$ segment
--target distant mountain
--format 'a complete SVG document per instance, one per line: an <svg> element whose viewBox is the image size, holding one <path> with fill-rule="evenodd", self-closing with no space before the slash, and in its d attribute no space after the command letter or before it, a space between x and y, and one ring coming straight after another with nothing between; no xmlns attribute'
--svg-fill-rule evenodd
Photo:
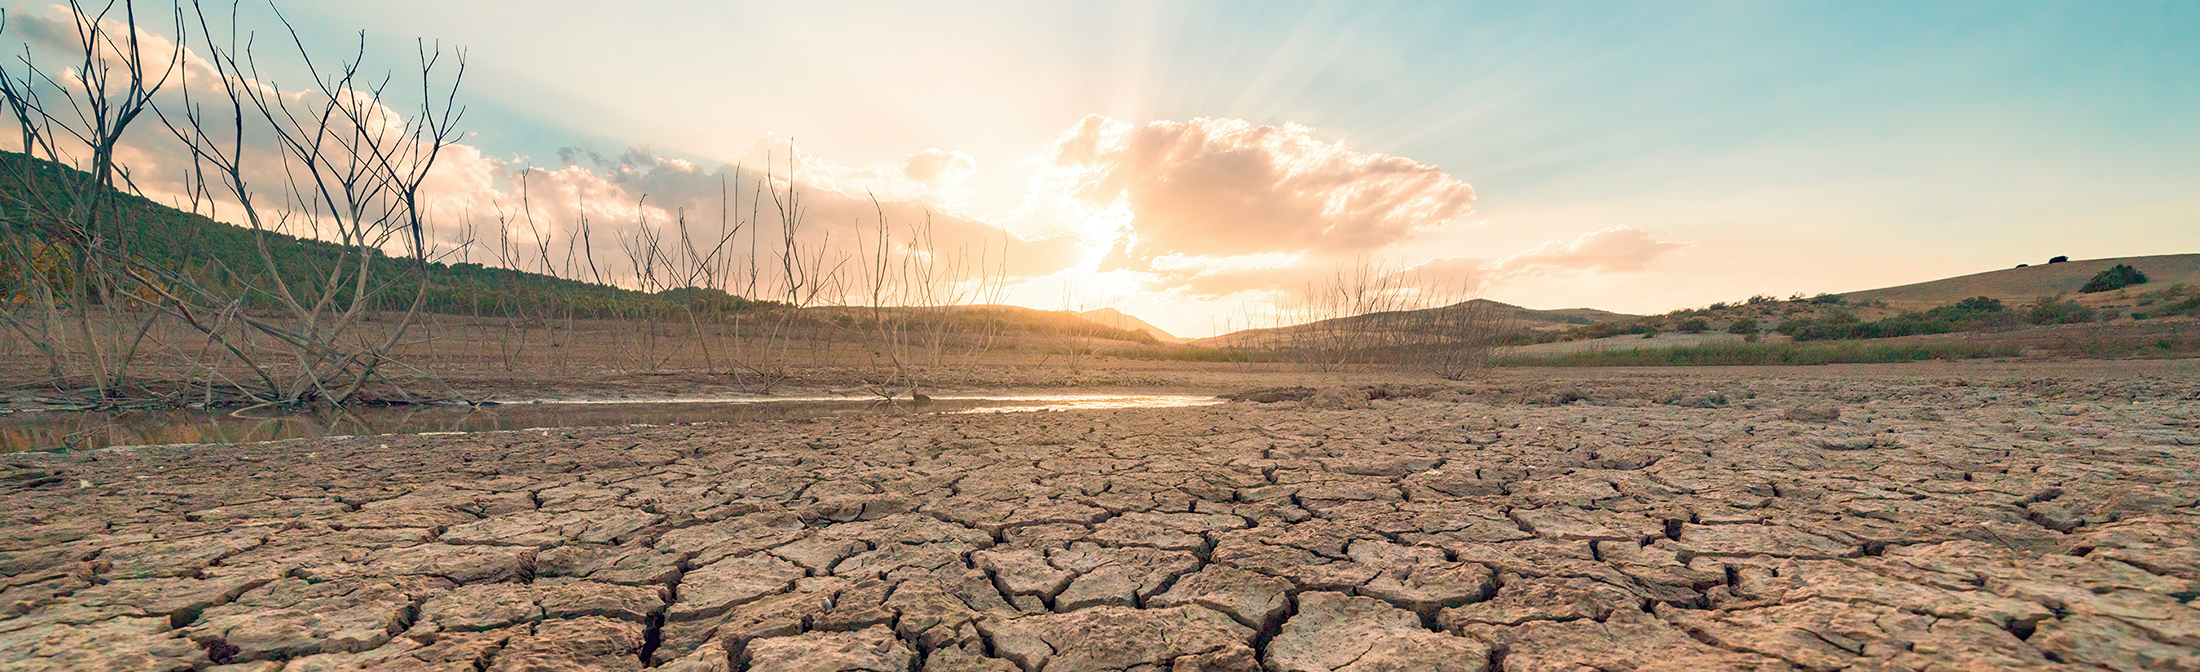
<svg viewBox="0 0 2200 672"><path fill-rule="evenodd" d="M1362 315L1273 328L1244 330L1192 341L1191 345L1202 347L1244 347L1285 343L1319 334L1380 329L1412 328L1418 324L1438 324L1466 319L1495 321L1502 332L1561 329L1567 327L1634 319L1640 316L1586 308L1538 310L1482 299L1475 299L1443 307Z"/></svg>
<svg viewBox="0 0 2200 672"><path fill-rule="evenodd" d="M1536 326L1530 328L1549 328L1570 325L1582 325L1621 321L1635 318L1640 316L1588 308L1575 308L1542 310L1528 309L1495 302L1500 306L1517 309L1519 313L1512 315L1511 319L1531 323Z"/></svg>
<svg viewBox="0 0 2200 672"><path fill-rule="evenodd" d="M2136 292L2182 283L2200 285L2200 254L2174 254L2071 261L2056 263L2035 263L2026 267L2004 269L1900 286L1852 292L1840 295L1851 302L1878 300L1887 302L1890 308L1902 310L1928 309L1976 296L1985 296L2009 302L2028 302L2038 297L2075 293L2096 274L2118 264L2129 264L2149 277L2149 284L2137 286Z"/></svg>
<svg viewBox="0 0 2200 672"><path fill-rule="evenodd" d="M1129 315L1112 308L1103 308L1076 313L1079 317L1109 327L1131 331L1144 331L1160 342L1179 344L1190 342L1191 339L1177 337L1134 316Z"/></svg>
<svg viewBox="0 0 2200 672"><path fill-rule="evenodd" d="M827 306L804 308L804 313L822 320L842 321L846 324L862 321L859 330L872 328L870 320L882 316L892 324L919 331L944 326L949 332L966 334L987 331L998 334L1087 338L1159 345L1159 339L1139 330L1121 328L1085 318L1075 312L1043 310L1011 305L979 304L941 307L909 307Z"/></svg>

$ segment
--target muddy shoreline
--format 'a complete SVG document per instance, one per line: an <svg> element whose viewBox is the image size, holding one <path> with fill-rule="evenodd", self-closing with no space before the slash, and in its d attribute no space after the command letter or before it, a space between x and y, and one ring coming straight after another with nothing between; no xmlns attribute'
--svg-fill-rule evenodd
<svg viewBox="0 0 2200 672"><path fill-rule="evenodd" d="M0 668L277 671L376 669L1027 670L2120 669L2200 669L2200 375L2184 362L1500 372L1473 382L1263 376L1260 385L1326 388L1304 402L1155 409L815 420L375 437L0 456L0 496L9 517L0 545L0 650L15 652ZM1199 373L1153 387L1243 389L1252 379ZM1418 391L1372 400L1366 384Z"/></svg>

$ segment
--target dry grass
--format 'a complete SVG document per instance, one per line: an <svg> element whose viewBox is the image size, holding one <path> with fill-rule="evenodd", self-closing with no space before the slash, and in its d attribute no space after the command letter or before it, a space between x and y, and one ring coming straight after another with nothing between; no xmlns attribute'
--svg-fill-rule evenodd
<svg viewBox="0 0 2200 672"><path fill-rule="evenodd" d="M1499 360L1499 366L1544 367L1670 366L1770 366L1892 363L1931 360L1948 360L2015 357L2021 354L2020 348L2008 345L1990 345L1960 342L1890 344L1836 341L1807 343L1735 343L1718 345L1580 352L1544 357L1518 357Z"/></svg>
<svg viewBox="0 0 2200 672"><path fill-rule="evenodd" d="M2147 275L2151 282L2122 291L2141 291L2180 283L2200 285L2200 254L2176 254L2072 261L2054 264L2036 263L2024 268L2012 268L1894 287L1847 293L1842 296L1853 302L1884 300L1893 308L1904 310L1921 310L1953 303L1973 296L1985 296L2013 303L2029 303L2038 297L2077 293L2093 276L2118 264L2132 265Z"/></svg>

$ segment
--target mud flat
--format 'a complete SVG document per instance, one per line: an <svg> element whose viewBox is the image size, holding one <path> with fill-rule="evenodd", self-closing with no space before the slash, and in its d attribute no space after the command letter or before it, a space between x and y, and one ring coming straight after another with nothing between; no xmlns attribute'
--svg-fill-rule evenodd
<svg viewBox="0 0 2200 672"><path fill-rule="evenodd" d="M1944 367L1499 374L1483 382L1323 389L1299 400L1183 408L374 437L0 457L6 523L0 541L0 670L236 670L1046 670L1467 670L2200 669L2200 387L2189 369L2146 367Z"/></svg>

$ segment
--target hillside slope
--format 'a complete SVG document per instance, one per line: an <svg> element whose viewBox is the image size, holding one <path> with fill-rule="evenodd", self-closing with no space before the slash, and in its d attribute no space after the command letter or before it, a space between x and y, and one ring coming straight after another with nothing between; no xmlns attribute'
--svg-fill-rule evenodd
<svg viewBox="0 0 2200 672"><path fill-rule="evenodd" d="M259 256L263 238L273 269L291 289L308 294L318 291L332 265L356 262L342 247L325 241L253 230L177 209L133 194L117 192L114 201L127 213L115 230L103 232L114 253L156 267L173 270L207 285L235 291L254 307L274 306L268 263ZM721 289L690 287L651 292L481 264L432 262L425 264L428 287L422 309L429 313L507 317L531 321L578 318L641 319L693 313L709 316L784 308L785 304L736 296ZM1136 328L1122 328L1081 318L1071 313L1006 306L960 306L944 313L959 323L947 325L956 331L1076 336L1142 343L1155 342ZM80 172L13 152L0 151L0 206L19 206L32 198L31 189L48 189L39 198L65 198L50 188L62 178L86 180ZM401 310L409 306L417 288L412 262L373 251L369 285L382 288L369 294L375 308ZM24 273L0 255L0 301L30 301ZM869 308L815 307L803 311L823 321L871 314ZM888 308L896 320L934 314L930 309ZM43 241L28 238L10 239L0 230L0 245L20 243L36 249ZM1125 316L1158 334L1159 329Z"/></svg>
<svg viewBox="0 0 2200 672"><path fill-rule="evenodd" d="M802 309L802 314L821 321L839 321L855 333L878 327L872 320L883 317L890 326L913 335L937 329L940 333L959 334L1009 334L1097 339L1159 345L1161 341L1141 331L1119 328L1085 318L1074 312L1044 310L1012 305L980 304L959 306L919 307L819 306Z"/></svg>
<svg viewBox="0 0 2200 672"><path fill-rule="evenodd" d="M280 276L284 284L302 296L318 296L333 266L357 262L343 247L325 241L241 227L124 192L114 192L114 205L126 214L97 235L112 254L182 274L204 284L234 292L255 309L276 306L270 275ZM545 314L553 309L589 317L613 317L646 310L667 310L683 304L706 305L715 310L742 310L754 305L769 305L713 290L679 289L653 293L474 263L427 263L428 288L424 310L447 313ZM90 179L79 171L14 152L0 151L0 204L17 209L34 200L68 201L53 185ZM370 249L369 286L382 288L370 296L378 309L402 309L410 303L416 287L412 262ZM0 300L29 300L9 295L26 291L21 270L0 262ZM46 244L42 238L0 239L36 250ZM350 293L341 291L337 307L349 306Z"/></svg>
<svg viewBox="0 0 2200 672"><path fill-rule="evenodd" d="M1559 329L1567 327L1633 319L1639 316L1585 308L1550 310L1536 310L1484 299L1474 299L1443 307L1346 317L1273 328L1243 330L1191 341L1191 345L1202 347L1249 347L1261 344L1287 343L1316 334L1341 331L1358 331L1377 325L1456 322L1461 317L1494 322L1500 332Z"/></svg>
<svg viewBox="0 0 2200 672"><path fill-rule="evenodd" d="M1178 337L1141 319L1112 308L1103 308L1095 310L1083 311L1076 314L1082 318L1108 327L1130 331L1144 331L1160 342L1178 344L1187 343L1193 339Z"/></svg>
<svg viewBox="0 0 2200 672"><path fill-rule="evenodd" d="M2175 284L2200 284L2200 254L2176 254L2083 260L1998 270L1899 286L1846 293L1840 296L1852 302L1885 301L1891 309L1916 310L1950 304L1969 297L1985 296L2013 303L2030 301L2038 297L2075 293L2096 274L2118 264L2129 264L2149 277L2148 288L2165 287Z"/></svg>

